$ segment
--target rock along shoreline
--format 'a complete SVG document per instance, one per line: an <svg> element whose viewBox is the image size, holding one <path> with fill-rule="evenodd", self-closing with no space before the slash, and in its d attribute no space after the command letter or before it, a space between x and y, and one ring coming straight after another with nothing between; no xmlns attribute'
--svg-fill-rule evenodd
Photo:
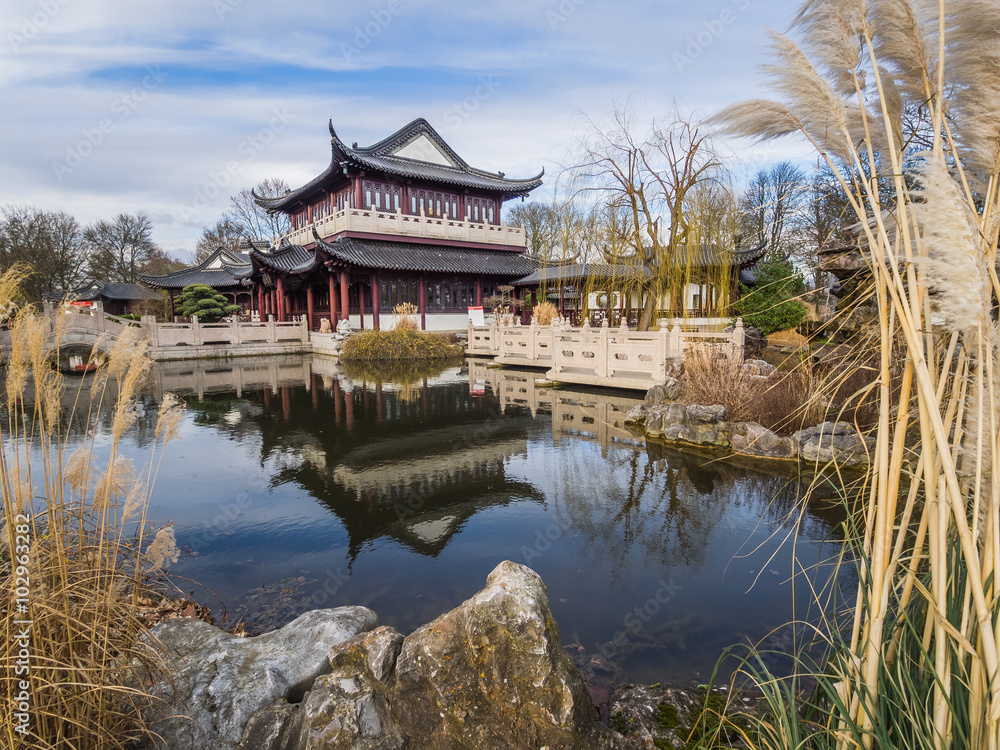
<svg viewBox="0 0 1000 750"><path fill-rule="evenodd" d="M678 381L669 377L666 383L650 388L643 403L632 408L626 415L625 422L641 427L647 438L669 443L725 450L737 455L779 460L793 460L813 464L820 468L832 463L839 467L858 468L866 466L875 444L874 438L863 436L851 425L845 422L826 422L800 430L787 437L781 436L755 422L728 422L723 405L689 405L673 400L680 392Z"/></svg>

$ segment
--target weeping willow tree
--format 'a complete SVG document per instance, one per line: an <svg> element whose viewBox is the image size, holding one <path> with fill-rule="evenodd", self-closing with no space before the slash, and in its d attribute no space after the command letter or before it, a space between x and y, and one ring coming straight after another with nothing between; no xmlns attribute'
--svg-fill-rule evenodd
<svg viewBox="0 0 1000 750"><path fill-rule="evenodd" d="M655 122L644 136L638 136L635 113L628 107L616 111L611 125L605 129L593 124L581 144L581 155L573 171L578 187L576 194L604 207L605 236L601 254L611 276L589 285L622 290L628 299L634 295L640 302L639 330L648 330L658 309L683 310L690 284L702 285L702 305L721 312L728 304L732 284L731 249L735 237L736 207L731 191L724 187L725 172L708 135L695 124L676 116L666 122Z"/></svg>
<svg viewBox="0 0 1000 750"><path fill-rule="evenodd" d="M789 35L772 33L773 64L766 66L778 101L756 100L727 107L718 117L730 134L766 139L798 133L811 143L839 183L860 223L861 245L872 273L879 317L872 327L877 343L879 417L863 506L857 510L855 531L848 539L857 552L859 588L849 629L832 634L834 654L819 678L819 696L812 701L809 727L794 704L756 725L754 742L760 746L983 748L1000 748L1000 595L997 578L1000 552L1000 355L996 307L1000 292L997 270L1000 193L1000 5L994 0L811 0L802 6ZM880 179L892 184L889 202L880 190Z"/></svg>

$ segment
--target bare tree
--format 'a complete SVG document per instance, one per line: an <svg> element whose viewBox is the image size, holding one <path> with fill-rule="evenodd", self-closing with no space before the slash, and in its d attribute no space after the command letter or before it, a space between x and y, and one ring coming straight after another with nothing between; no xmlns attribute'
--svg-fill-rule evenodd
<svg viewBox="0 0 1000 750"><path fill-rule="evenodd" d="M689 195L697 186L719 180L723 168L707 135L695 124L675 115L665 123L654 122L645 137L636 134L635 114L627 107L616 112L613 125L605 130L592 123L590 133L583 140L580 159L573 171L579 181L580 191L596 195L607 204L623 211L630 227L624 233L632 242L622 259L642 265L649 273L645 286L639 325L640 330L648 330L663 292L677 293L690 269L691 218L689 214Z"/></svg>
<svg viewBox="0 0 1000 750"><path fill-rule="evenodd" d="M796 221L804 206L809 185L801 169L786 161L777 164L769 169L759 171L751 181L743 196L743 237L751 245L765 243L771 253L781 257L788 257L794 250Z"/></svg>
<svg viewBox="0 0 1000 750"><path fill-rule="evenodd" d="M196 245L195 254L195 262L199 263L206 259L219 247L223 247L231 251L237 251L243 234L240 228L232 219L225 215L212 227L205 227Z"/></svg>
<svg viewBox="0 0 1000 750"><path fill-rule="evenodd" d="M823 273L819 268L818 253L824 246L833 243L850 241L849 233L845 229L853 215L848 199L831 170L824 166L815 171L809 184L805 206L796 223L799 239L794 259L811 273L814 288L819 289L824 286Z"/></svg>
<svg viewBox="0 0 1000 750"><path fill-rule="evenodd" d="M15 263L27 263L34 271L24 282L23 289L28 298L37 300L47 291L63 293L79 284L83 277L85 253L79 223L71 216L62 212L48 212L24 205L9 205L0 210L0 271L5 270Z"/></svg>
<svg viewBox="0 0 1000 750"><path fill-rule="evenodd" d="M223 216L223 220L231 223L238 231L241 238L250 241L269 241L290 231L291 227L290 219L287 214L281 213L270 214L256 203L252 194L267 198L283 197L289 190L287 183L279 178L268 178L259 183L251 189L245 189L230 198L230 208Z"/></svg>
<svg viewBox="0 0 1000 750"><path fill-rule="evenodd" d="M90 226L84 232L84 241L88 251L88 267L90 273L96 280L126 283L137 283L139 273L148 272L150 261L157 257L158 248L152 239L152 222L146 214L141 212L134 214L121 213L112 220L101 220Z"/></svg>
<svg viewBox="0 0 1000 750"><path fill-rule="evenodd" d="M546 258L552 245L556 218L555 213L551 205L535 201L518 204L507 210L507 224L524 226L525 231L527 253L533 257Z"/></svg>

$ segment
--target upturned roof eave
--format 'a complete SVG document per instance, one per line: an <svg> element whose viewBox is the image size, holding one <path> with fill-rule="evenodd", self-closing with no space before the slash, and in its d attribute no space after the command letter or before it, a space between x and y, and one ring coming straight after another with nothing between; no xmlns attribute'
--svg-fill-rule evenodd
<svg viewBox="0 0 1000 750"><path fill-rule="evenodd" d="M304 185L276 199L259 196L251 189L251 194L255 203L270 213L286 210L297 201L301 201L320 188L328 179L348 166L361 170L374 169L405 178L444 182L464 187L470 187L513 196L528 193L541 185L545 170L531 178L508 178L470 166L451 148L423 118L418 118L372 146L355 148L346 145L335 132L331 121L329 126L331 137L331 160L329 166L319 175ZM400 146L420 134L429 136L459 167L448 166L399 157L384 152ZM385 159L395 159L413 164L418 172L421 165L441 170L450 170L456 173L451 179L429 174L426 178L403 173L396 174L380 165L374 165L368 160L369 156ZM486 185L467 185L462 182L462 176L488 181Z"/></svg>

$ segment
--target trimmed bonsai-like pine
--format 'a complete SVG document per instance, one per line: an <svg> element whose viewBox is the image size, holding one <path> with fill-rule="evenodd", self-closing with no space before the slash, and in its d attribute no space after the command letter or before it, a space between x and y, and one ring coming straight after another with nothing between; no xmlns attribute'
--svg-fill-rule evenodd
<svg viewBox="0 0 1000 750"><path fill-rule="evenodd" d="M175 301L175 311L178 315L189 317L197 316L201 322L216 322L223 317L238 312L241 308L237 305L228 303L227 299L208 285L202 284L193 284L183 288L181 294Z"/></svg>

